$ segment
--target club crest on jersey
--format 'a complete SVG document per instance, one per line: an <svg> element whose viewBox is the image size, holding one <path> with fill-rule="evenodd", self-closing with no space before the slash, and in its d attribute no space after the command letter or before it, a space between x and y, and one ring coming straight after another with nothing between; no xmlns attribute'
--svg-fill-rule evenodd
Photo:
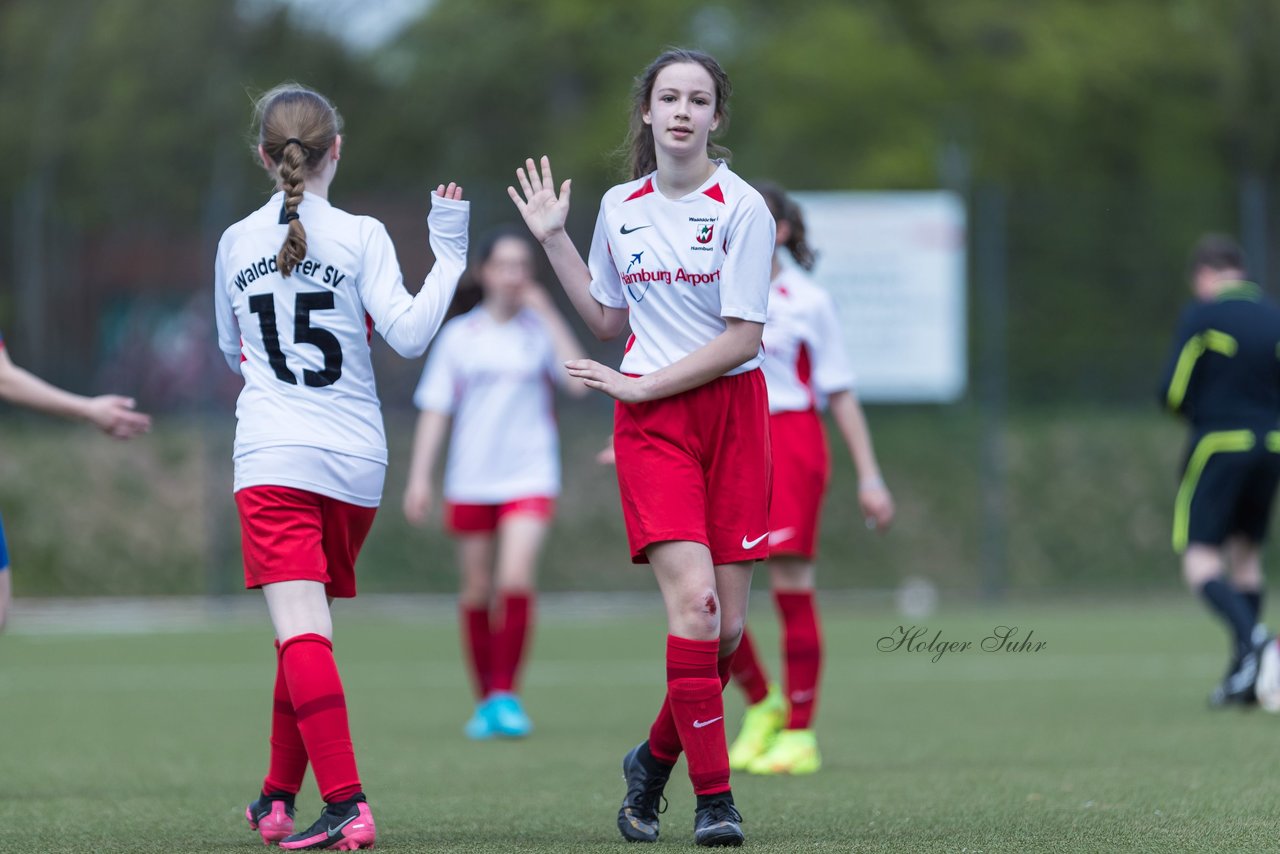
<svg viewBox="0 0 1280 854"><path fill-rule="evenodd" d="M695 236L695 240L700 244L709 244L713 238L714 224L703 224L698 226Z"/></svg>

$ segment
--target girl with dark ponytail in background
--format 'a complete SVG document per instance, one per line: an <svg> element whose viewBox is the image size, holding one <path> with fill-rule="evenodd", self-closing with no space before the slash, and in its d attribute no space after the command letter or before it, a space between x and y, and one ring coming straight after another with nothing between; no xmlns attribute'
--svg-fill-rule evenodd
<svg viewBox="0 0 1280 854"><path fill-rule="evenodd" d="M749 632L745 630L731 669L749 704L740 733L728 752L731 769L760 774L803 774L818 771L821 762L811 721L818 693L822 646L815 596L814 564L822 502L831 470L820 410L829 408L859 473L859 505L869 527L884 531L894 519L893 500L882 479L863 412L854 391L854 375L846 359L835 305L830 295L807 277L816 259L807 242L804 220L799 206L778 185L757 184L777 225L768 315L763 338L766 355L762 366L768 390L773 471L768 568L775 603L782 625L783 693L769 686ZM799 269L784 267L779 254L786 249Z"/></svg>

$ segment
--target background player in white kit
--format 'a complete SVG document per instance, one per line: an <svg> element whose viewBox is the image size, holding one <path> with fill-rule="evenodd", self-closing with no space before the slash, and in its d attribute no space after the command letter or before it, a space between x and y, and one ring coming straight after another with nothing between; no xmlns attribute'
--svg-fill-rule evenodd
<svg viewBox="0 0 1280 854"><path fill-rule="evenodd" d="M56 387L15 364L10 357L2 336L0 336L0 400L52 415L90 422L112 438L127 439L150 429L150 416L135 411L134 399L112 394L86 397ZM0 524L0 632L6 627L12 594L10 561L2 524Z"/></svg>
<svg viewBox="0 0 1280 854"><path fill-rule="evenodd" d="M471 311L447 321L432 347L414 399L420 413L404 500L404 512L410 524L424 525L432 503L433 467L447 432L449 447L444 486L446 528L457 540L461 579L459 607L463 641L479 705L464 730L471 739L526 736L533 728L516 692L533 620L536 566L560 490L559 445L554 410L555 385L578 397L589 393L585 385L570 378L563 362L582 358L585 353L541 284L534 280L533 248L526 230L503 226L480 240L468 275L483 297Z"/></svg>
<svg viewBox="0 0 1280 854"><path fill-rule="evenodd" d="M656 841L662 792L673 765L683 749L696 796L695 841L701 845L740 845L744 838L730 788L721 691L744 624L753 561L767 557L769 464L767 410L760 341L767 308L774 223L760 195L714 156L709 134L726 124L730 81L714 58L701 52L673 49L656 58L635 82L629 138L631 181L608 190L602 201L587 265L565 233L571 182L565 181L557 195L548 158L516 171L521 189L508 192L544 249L572 302L591 330L603 340L618 335L629 322L632 332L620 373L590 360L570 362L570 373L616 399L614 443L620 490L632 560L651 563L668 612L667 697L647 739L625 757L623 767L628 789L617 819L620 831L629 841Z"/></svg>
<svg viewBox="0 0 1280 854"><path fill-rule="evenodd" d="M858 471L860 508L869 525L884 532L895 515L893 501L882 479L863 412L853 390L855 378L845 355L835 304L827 292L807 278L815 259L805 239L805 225L800 208L778 185L757 184L777 223L769 312L764 334L766 355L763 368L768 387L774 479L770 513L770 579L781 624L785 700L768 682L747 630L733 662L733 675L745 692L749 705L740 734L730 749L730 767L762 774L817 772L821 763L811 722L818 692L822 653L821 635L814 597L816 546L822 503L831 469L821 411L828 406ZM801 270L784 268L779 256L785 247Z"/></svg>
<svg viewBox="0 0 1280 854"><path fill-rule="evenodd" d="M278 841L283 849L372 847L377 834L354 762L343 689L332 653L331 598L355 596L354 564L380 501L386 465L386 441L370 358L370 339L375 328L401 356L419 357L440 325L465 265L469 205L453 183L436 189L428 222L435 265L415 298L405 291L394 249L383 225L373 218L348 214L330 205L327 196L341 153L340 118L326 98L297 84L283 84L258 101L258 156L281 190L256 212L227 229L219 243L215 269L215 305L220 349L246 382L237 404L235 495L241 524L246 586L263 588L276 635L278 648L269 769L258 798L247 807L246 818L268 844ZM294 802L309 760L326 807L310 829L293 833Z"/></svg>

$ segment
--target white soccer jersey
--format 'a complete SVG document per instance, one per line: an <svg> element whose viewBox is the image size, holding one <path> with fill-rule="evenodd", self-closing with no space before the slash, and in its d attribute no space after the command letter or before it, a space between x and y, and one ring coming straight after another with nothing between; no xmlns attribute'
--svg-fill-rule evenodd
<svg viewBox="0 0 1280 854"><path fill-rule="evenodd" d="M452 427L444 483L444 496L455 503L494 504L522 498L558 495L560 485L558 438L553 407L553 384L566 382L569 376L557 359L549 333L536 314L526 308L506 322L500 322L482 305L446 323L432 348L413 400L418 408L452 415Z"/></svg>
<svg viewBox="0 0 1280 854"><path fill-rule="evenodd" d="M429 219L430 243L436 262L416 298L405 290L394 249L383 225L374 218L352 215L330 205L324 198L306 193L297 210L307 235L307 256L287 278L276 270L276 256L286 235L282 191L258 210L226 230L219 244L215 268L215 306L220 349L246 382L237 402L236 489L257 485L292 486L367 505L377 505L387 458L384 429L370 357L370 340L375 328L401 356L420 356L439 327L465 265L469 203L433 197ZM343 456L321 470L303 463L314 462L316 450Z"/></svg>
<svg viewBox="0 0 1280 854"><path fill-rule="evenodd" d="M604 306L629 309L632 334L620 370L641 376L666 367L705 345L725 330L727 316L762 323L766 320L775 224L761 195L721 162L711 177L695 191L679 199L670 200L657 191L653 175L613 187L603 197L590 251L591 295ZM726 373L735 375L758 367L763 355L759 355Z"/></svg>
<svg viewBox="0 0 1280 854"><path fill-rule="evenodd" d="M800 271L784 270L772 284L767 321L764 330L763 341L766 353L763 365L771 413L823 409L829 394L853 388L855 378L846 357L834 302L829 294Z"/></svg>

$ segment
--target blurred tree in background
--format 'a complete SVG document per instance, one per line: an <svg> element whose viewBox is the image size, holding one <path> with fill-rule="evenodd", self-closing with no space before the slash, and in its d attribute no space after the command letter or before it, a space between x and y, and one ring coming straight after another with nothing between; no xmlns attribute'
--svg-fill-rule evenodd
<svg viewBox="0 0 1280 854"><path fill-rule="evenodd" d="M606 4L561 0L532 4L477 0L437 0L382 44L354 45L340 36L350 3L192 2L158 8L153 3L11 0L0 7L0 147L6 167L0 174L0 321L27 363L62 378L122 345L103 324L120 304L144 298L173 304L207 289L211 239L270 190L249 154L250 95L293 78L331 95L349 128L337 201L398 221L408 273L427 268L419 217L433 183L454 176L469 188L479 227L514 215L503 190L525 155L551 153L559 175L575 177L574 229L585 239L600 191L618 179L631 79L665 44L701 46L721 57L736 85L728 142L740 172L802 189L1001 188L1008 203L1010 380L1015 401L1143 399L1182 291L1185 248L1204 228L1238 230L1242 200L1253 199L1253 223L1261 222L1280 178L1277 152L1280 4L1274 0L1203 0L1019 3L991 0L944 4L917 0L817 0L791 8L761 1L691 6L667 0ZM1265 228L1248 248L1261 267L1275 241Z"/></svg>

